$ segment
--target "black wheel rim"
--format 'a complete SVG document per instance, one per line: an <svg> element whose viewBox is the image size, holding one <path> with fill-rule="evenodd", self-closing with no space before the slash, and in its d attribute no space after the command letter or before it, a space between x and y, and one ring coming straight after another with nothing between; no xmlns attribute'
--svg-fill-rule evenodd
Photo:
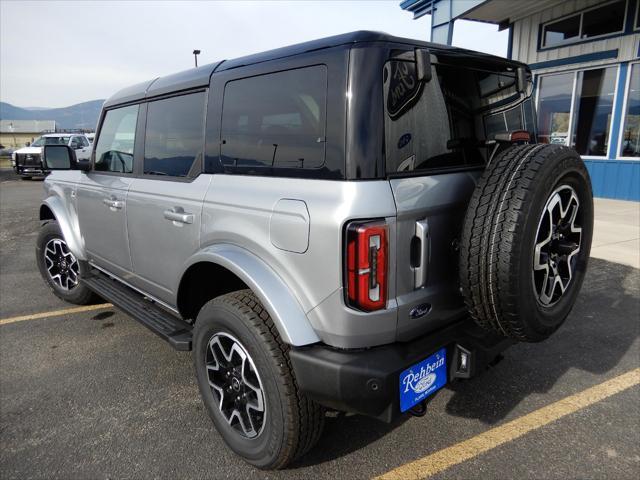
<svg viewBox="0 0 640 480"><path fill-rule="evenodd" d="M577 255L580 251L582 237L580 201L573 187L563 184L552 192L545 205L538 224L534 249L533 268L534 288L539 302L546 307L552 306L560 300L569 287L574 276L577 260Z"/></svg>
<svg viewBox="0 0 640 480"><path fill-rule="evenodd" d="M259 374L251 357L245 348L238 340L228 333L220 332L213 335L208 342L205 359L208 381L214 396L218 403L218 409L231 428L241 436L247 438L254 438L261 434L264 427L267 413L263 387Z"/></svg>
<svg viewBox="0 0 640 480"><path fill-rule="evenodd" d="M69 250L65 241L59 238L55 238L48 241L45 247L43 255L48 276L53 283L62 290L69 291L73 289L78 285L79 273L79 264L77 260Z"/></svg>

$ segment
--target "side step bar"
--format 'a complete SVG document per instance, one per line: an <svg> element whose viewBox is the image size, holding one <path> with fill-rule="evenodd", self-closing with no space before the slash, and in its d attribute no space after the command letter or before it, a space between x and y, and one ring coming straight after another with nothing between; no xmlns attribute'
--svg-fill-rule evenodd
<svg viewBox="0 0 640 480"><path fill-rule="evenodd" d="M192 326L146 299L143 295L113 279L105 274L96 270L92 270L91 275L81 280L87 287L115 306L122 310L165 340L174 348L181 351L189 351L192 347Z"/></svg>

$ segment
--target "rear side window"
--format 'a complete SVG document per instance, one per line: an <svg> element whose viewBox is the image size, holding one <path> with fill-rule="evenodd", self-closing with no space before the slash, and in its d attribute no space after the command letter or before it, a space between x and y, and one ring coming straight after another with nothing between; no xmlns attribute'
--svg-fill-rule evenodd
<svg viewBox="0 0 640 480"><path fill-rule="evenodd" d="M143 174L181 177L187 176L194 162L201 159L203 148L205 92L194 93L148 103L145 143L144 165Z"/></svg>
<svg viewBox="0 0 640 480"><path fill-rule="evenodd" d="M323 167L325 159L326 100L327 75L325 66L314 66L290 71L280 72L232 81L226 84L223 102L221 159L226 171L233 171L235 167L242 167L243 171L255 169L258 173L263 168L284 168L311 169Z"/></svg>
<svg viewBox="0 0 640 480"><path fill-rule="evenodd" d="M95 157L94 170L108 172L133 173L133 159L135 136L139 105L132 105L107 111L105 116L95 148Z"/></svg>
<svg viewBox="0 0 640 480"><path fill-rule="evenodd" d="M387 173L405 172L482 165L486 160L490 149L484 141L496 132L523 129L523 116L520 96L516 89L515 73L507 71L491 72L442 64L433 64L431 81L421 85L417 81L415 62L402 60L392 60L385 64L383 75L385 109L385 146ZM499 108L503 112L497 115L489 114Z"/></svg>

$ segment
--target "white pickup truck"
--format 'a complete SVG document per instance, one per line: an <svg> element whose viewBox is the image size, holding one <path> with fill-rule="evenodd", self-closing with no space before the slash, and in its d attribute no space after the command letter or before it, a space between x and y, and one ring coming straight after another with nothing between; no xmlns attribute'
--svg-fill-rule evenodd
<svg viewBox="0 0 640 480"><path fill-rule="evenodd" d="M23 177L27 179L36 176L44 175L50 172L43 168L42 160L42 148L45 145L66 145L75 150L77 159L90 159L92 147L90 142L85 134L59 133L52 133L43 135L37 139L30 145L17 150L12 155L12 164L15 172Z"/></svg>

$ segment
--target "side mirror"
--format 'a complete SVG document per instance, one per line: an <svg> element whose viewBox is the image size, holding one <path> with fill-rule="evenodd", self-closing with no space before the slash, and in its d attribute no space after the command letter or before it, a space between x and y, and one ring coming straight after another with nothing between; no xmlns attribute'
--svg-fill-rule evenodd
<svg viewBox="0 0 640 480"><path fill-rule="evenodd" d="M424 49L415 49L416 72L418 81L426 83L430 82L432 77L431 60L431 56L428 50Z"/></svg>
<svg viewBox="0 0 640 480"><path fill-rule="evenodd" d="M31 142L25 142L25 146L28 147L31 145Z"/></svg>
<svg viewBox="0 0 640 480"><path fill-rule="evenodd" d="M43 148L43 165L46 170L70 170L75 168L77 163L75 153L73 149L66 145L45 145Z"/></svg>
<svg viewBox="0 0 640 480"><path fill-rule="evenodd" d="M90 159L80 159L82 160L77 160L76 167L77 169L81 171L86 172L90 171L92 167L92 164Z"/></svg>

